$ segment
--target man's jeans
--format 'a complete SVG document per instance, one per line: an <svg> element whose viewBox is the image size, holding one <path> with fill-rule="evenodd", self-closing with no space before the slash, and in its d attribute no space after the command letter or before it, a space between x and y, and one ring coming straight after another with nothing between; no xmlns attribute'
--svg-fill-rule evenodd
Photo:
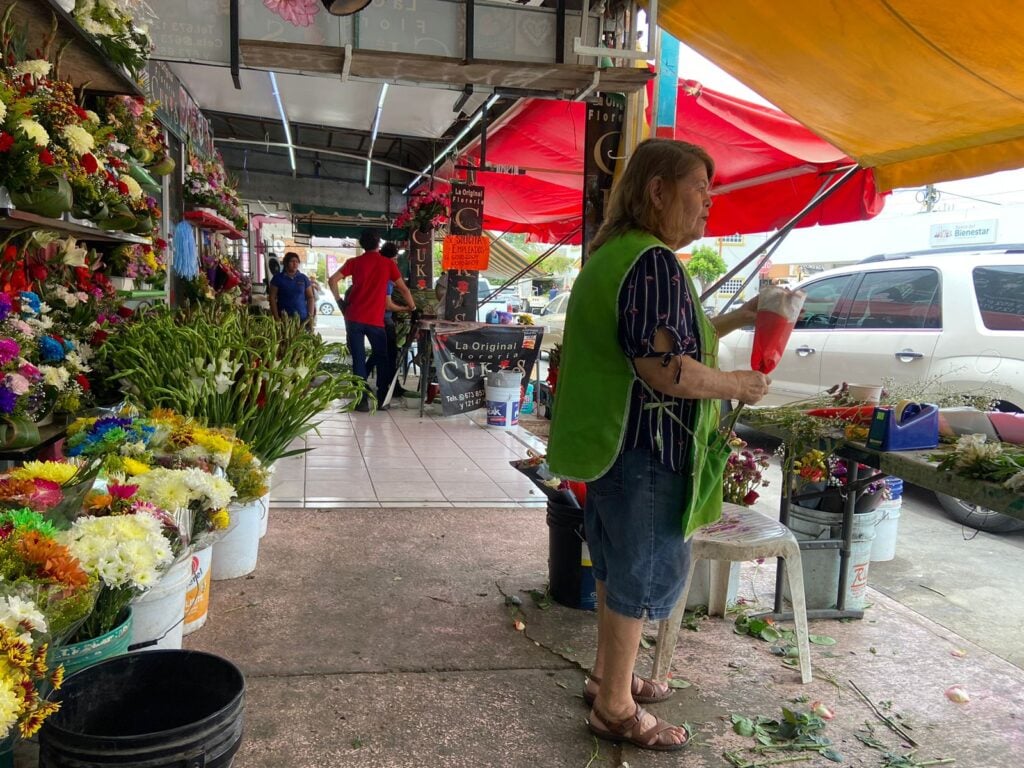
<svg viewBox="0 0 1024 768"><path fill-rule="evenodd" d="M394 363L387 358L387 341L384 327L355 322L346 321L347 342L353 361L353 372L365 380L369 374L365 348L366 340L369 340L372 352L371 361L376 372L378 408L383 403L394 375Z"/></svg>

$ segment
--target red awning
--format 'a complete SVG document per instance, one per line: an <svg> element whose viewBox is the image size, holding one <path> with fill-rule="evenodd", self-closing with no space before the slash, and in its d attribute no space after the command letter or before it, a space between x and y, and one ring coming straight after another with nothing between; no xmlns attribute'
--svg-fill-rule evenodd
<svg viewBox="0 0 1024 768"><path fill-rule="evenodd" d="M705 89L694 83L680 81L675 138L705 146L716 162L714 201L707 234L713 236L765 232L777 229L802 210L834 170L852 164L852 160L783 113ZM524 103L513 116L488 132L487 166L508 166L526 171L519 174L479 172L476 181L485 187L484 227L499 231L525 232L542 241L553 242L577 228L581 219L585 104L574 102L532 100ZM805 226L869 219L881 211L885 199L876 190L871 170L860 172L798 225ZM479 157L479 146L472 146L466 156L475 166ZM464 177L449 166L442 173Z"/></svg>

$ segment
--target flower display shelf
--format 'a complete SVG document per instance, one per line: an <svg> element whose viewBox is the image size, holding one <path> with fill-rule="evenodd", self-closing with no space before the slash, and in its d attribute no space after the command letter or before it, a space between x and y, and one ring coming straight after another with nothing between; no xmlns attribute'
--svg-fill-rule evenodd
<svg viewBox="0 0 1024 768"><path fill-rule="evenodd" d="M56 51L66 42L70 42L62 55L60 71L62 77L69 78L76 88L86 86L89 91L101 93L119 93L143 96L142 90L124 71L111 65L105 53L81 28L57 0L33 0L29 2L18 2L11 15L16 27L24 31L27 41L41 41L49 35L53 19L57 20L56 35L52 45ZM9 0L0 0L0 13L13 3Z"/></svg>
<svg viewBox="0 0 1024 768"><path fill-rule="evenodd" d="M184 212L184 218L197 228L209 230L217 232L232 240L239 240L243 238L243 234L225 219L207 210L193 210Z"/></svg>
<svg viewBox="0 0 1024 768"><path fill-rule="evenodd" d="M7 207L0 207L0 228L9 230L42 227L75 235L77 239L87 241L117 242L143 244L149 243L151 239L128 233L105 230L83 220L54 219Z"/></svg>

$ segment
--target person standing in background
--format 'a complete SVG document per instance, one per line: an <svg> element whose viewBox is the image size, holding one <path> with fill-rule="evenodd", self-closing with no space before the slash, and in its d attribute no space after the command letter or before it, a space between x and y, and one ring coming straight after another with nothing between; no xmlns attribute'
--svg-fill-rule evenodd
<svg viewBox="0 0 1024 768"><path fill-rule="evenodd" d="M280 320L282 315L295 315L304 323L310 323L315 311L315 301L311 282L308 277L299 271L300 256L294 252L287 252L284 258L284 269L273 276L270 282L269 301L271 312L274 318Z"/></svg>
<svg viewBox="0 0 1024 768"><path fill-rule="evenodd" d="M388 281L392 282L408 308L414 307L414 300L395 263L378 251L382 239L375 230L364 230L358 240L365 253L347 261L328 280L332 294L345 315L348 344L353 362L353 372L365 380L368 376L368 370L365 346L368 339L371 347L377 382L376 392L378 404L383 404L394 373L393 363L389 360L384 318L388 296L387 291ZM353 280L344 307L339 290L339 285L346 276ZM357 411L370 411L369 402L364 398L356 406Z"/></svg>

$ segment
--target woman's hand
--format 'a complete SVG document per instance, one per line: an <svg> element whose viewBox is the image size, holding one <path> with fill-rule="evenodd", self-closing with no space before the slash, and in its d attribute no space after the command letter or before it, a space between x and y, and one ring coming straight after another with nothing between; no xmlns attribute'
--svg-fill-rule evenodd
<svg viewBox="0 0 1024 768"><path fill-rule="evenodd" d="M750 405L755 404L766 396L772 379L759 371L734 371L730 373L735 380L737 391L734 397L741 402Z"/></svg>

